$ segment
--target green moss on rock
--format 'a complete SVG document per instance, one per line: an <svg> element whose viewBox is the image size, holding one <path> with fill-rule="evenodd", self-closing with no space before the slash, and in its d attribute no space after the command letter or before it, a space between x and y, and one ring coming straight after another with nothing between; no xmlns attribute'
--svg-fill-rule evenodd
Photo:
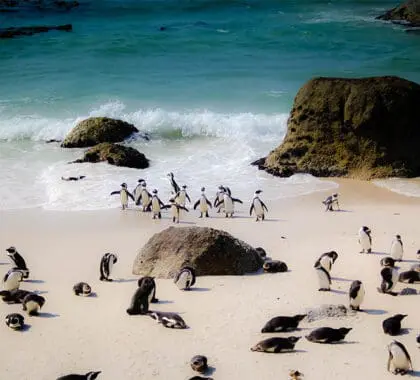
<svg viewBox="0 0 420 380"><path fill-rule="evenodd" d="M420 0L409 0L398 6L388 11L384 14L377 17L377 19L392 21L403 22L408 23L408 26L416 26L414 27L420 26Z"/></svg>

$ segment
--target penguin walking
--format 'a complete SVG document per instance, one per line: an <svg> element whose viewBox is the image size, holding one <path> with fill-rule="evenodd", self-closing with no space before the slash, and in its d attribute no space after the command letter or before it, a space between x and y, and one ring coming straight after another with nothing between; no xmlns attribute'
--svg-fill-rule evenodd
<svg viewBox="0 0 420 380"><path fill-rule="evenodd" d="M3 287L5 291L11 291L19 289L20 283L23 279L23 275L22 271L13 268L8 271L5 275L3 279Z"/></svg>
<svg viewBox="0 0 420 380"><path fill-rule="evenodd" d="M397 269L395 268L390 267L386 267L381 270L382 283L379 289L378 287L378 291L385 294L389 294L395 296L398 294L392 291L397 283L399 278Z"/></svg>
<svg viewBox="0 0 420 380"><path fill-rule="evenodd" d="M158 196L158 191L159 190L155 189L152 192L152 197L149 203L148 208L151 209L152 213L152 218L154 219L158 218L161 219L161 209L162 209L166 208L164 204Z"/></svg>
<svg viewBox="0 0 420 380"><path fill-rule="evenodd" d="M234 211L234 203L239 203L243 204L243 203L240 199L234 198L230 195L228 191L225 190L223 194L223 199L222 201L217 203L215 207L218 207L223 204L224 211L225 215L226 218L231 217L233 217Z"/></svg>
<svg viewBox="0 0 420 380"><path fill-rule="evenodd" d="M389 355L387 365L387 370L393 374L397 374L404 375L411 370L413 370L410 356L407 350L403 344L395 340L394 339L387 347Z"/></svg>
<svg viewBox="0 0 420 380"><path fill-rule="evenodd" d="M268 213L268 209L264 203L259 197L259 196L262 192L262 190L259 190L255 191L254 196L251 203L250 210L249 212L251 217L253 210L255 213L256 217L256 221L259 221L259 219L263 220L265 219L265 215L264 210Z"/></svg>
<svg viewBox="0 0 420 380"><path fill-rule="evenodd" d="M207 198L205 194L205 187L202 187L201 190L201 196L195 203L193 207L195 211L197 207L200 206L200 214L199 218L200 218L204 217L202 216L209 217L208 210L209 207L212 208L212 204L211 203Z"/></svg>
<svg viewBox="0 0 420 380"><path fill-rule="evenodd" d="M177 193L176 193L175 197L176 203L177 203L181 206L185 207L187 199L190 204L191 202L191 200L187 192L186 193L187 186L185 185L183 185L181 190Z"/></svg>
<svg viewBox="0 0 420 380"><path fill-rule="evenodd" d="M358 232L359 240L358 240L362 250L361 251L360 253L371 253L372 249L372 245L371 230L366 226L362 226Z"/></svg>
<svg viewBox="0 0 420 380"><path fill-rule="evenodd" d="M171 208L172 218L173 223L179 223L180 219L180 211L183 210L187 212L189 212L189 211L186 207L182 206L179 204L177 204L174 198L172 198L169 200L170 204L165 206L165 208Z"/></svg>
<svg viewBox="0 0 420 380"><path fill-rule="evenodd" d="M134 197L135 201L135 205L139 206L141 204L141 200L140 197L141 197L142 185L144 181L144 179L140 179L139 178L138 183L133 192Z"/></svg>
<svg viewBox="0 0 420 380"><path fill-rule="evenodd" d="M338 253L334 251L330 251L325 253L321 255L317 261L315 262L314 267L316 268L320 266L324 268L326 271L331 272L332 265L334 264L338 257Z"/></svg>
<svg viewBox="0 0 420 380"><path fill-rule="evenodd" d="M111 274L112 269L114 264L116 264L118 260L116 255L111 253L106 253L102 258L100 264L100 281L113 281L109 277Z"/></svg>
<svg viewBox="0 0 420 380"><path fill-rule="evenodd" d="M22 256L19 254L14 246L10 247L6 249L7 254L12 262L12 265L23 273L23 276L26 280L29 276L29 271L27 267L26 263Z"/></svg>
<svg viewBox="0 0 420 380"><path fill-rule="evenodd" d="M318 278L319 283L319 287L318 291L330 291L331 279L329 272L321 266L319 266L315 268Z"/></svg>
<svg viewBox="0 0 420 380"><path fill-rule="evenodd" d="M72 374L59 377L57 380L93 380L97 379L97 378L101 372L102 371L94 371L96 372L91 371L83 375L76 374Z"/></svg>
<svg viewBox="0 0 420 380"><path fill-rule="evenodd" d="M326 207L325 211L334 211L333 206L336 205L337 207L337 211L340 210L340 209L338 201L338 195L339 194L335 193L330 196L329 196L322 202Z"/></svg>
<svg viewBox="0 0 420 380"><path fill-rule="evenodd" d="M226 191L226 189L222 186L220 185L216 194L213 205L216 209L216 206L218 203L221 205L218 207L217 208L217 213L220 213L222 208L223 196Z"/></svg>
<svg viewBox="0 0 420 380"><path fill-rule="evenodd" d="M365 294L365 290L363 285L361 281L355 280L357 281L353 281L350 287L349 293L350 305L350 309L357 311L360 311L360 306L364 299Z"/></svg>
<svg viewBox="0 0 420 380"><path fill-rule="evenodd" d="M402 261L403 253L403 243L400 235L396 235L392 242L391 247L390 254L392 258L396 261Z"/></svg>
<svg viewBox="0 0 420 380"><path fill-rule="evenodd" d="M120 194L121 206L124 211L127 207L128 209L128 198L131 198L134 202L135 200L132 194L128 191L126 183L122 183L121 186L121 190L117 191L113 191L110 195L113 195Z"/></svg>
<svg viewBox="0 0 420 380"><path fill-rule="evenodd" d="M181 189L179 185L177 183L174 178L174 174L171 172L166 175L169 177L169 178L171 186L172 186L173 192L175 194L179 193Z"/></svg>
<svg viewBox="0 0 420 380"><path fill-rule="evenodd" d="M187 266L182 268L181 269L177 274L174 279L174 283L177 285L180 290L190 290L193 285L195 284L196 278L195 272L193 268L191 267Z"/></svg>
<svg viewBox="0 0 420 380"><path fill-rule="evenodd" d="M152 196L147 189L147 185L145 181L143 181L141 185L140 201L142 205L142 211L145 212L151 211L150 210L150 202L152 198Z"/></svg>

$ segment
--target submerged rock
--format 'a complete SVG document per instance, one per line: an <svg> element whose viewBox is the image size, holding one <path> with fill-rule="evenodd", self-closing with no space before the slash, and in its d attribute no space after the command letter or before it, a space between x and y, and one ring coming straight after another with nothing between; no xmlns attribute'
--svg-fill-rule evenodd
<svg viewBox="0 0 420 380"><path fill-rule="evenodd" d="M420 175L420 150L417 145L420 139L419 117L420 85L410 81L396 77L374 77L358 79L330 78L315 78L306 83L298 92L288 121L288 129L283 143L266 157L253 163L261 169L278 176L287 177L297 173L308 173L319 177L342 176L363 179L368 179L393 176L400 177L414 177Z"/></svg>
<svg viewBox="0 0 420 380"><path fill-rule="evenodd" d="M66 25L50 26L36 26L18 27L0 28L0 38L4 39L17 37L18 36L30 36L35 34L42 33L54 30L63 31L72 31L72 24L64 24Z"/></svg>
<svg viewBox="0 0 420 380"><path fill-rule="evenodd" d="M415 27L420 26L420 0L409 0L394 8L389 10L385 13L377 17L377 19L402 23L407 26L411 26Z"/></svg>

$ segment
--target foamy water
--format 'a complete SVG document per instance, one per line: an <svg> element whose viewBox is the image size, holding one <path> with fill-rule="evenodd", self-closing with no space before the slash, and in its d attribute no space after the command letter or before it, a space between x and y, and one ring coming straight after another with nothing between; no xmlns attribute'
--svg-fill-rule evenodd
<svg viewBox="0 0 420 380"><path fill-rule="evenodd" d="M392 178L387 179L373 181L374 184L380 187L385 188L396 193L410 197L420 197L420 178L410 179Z"/></svg>

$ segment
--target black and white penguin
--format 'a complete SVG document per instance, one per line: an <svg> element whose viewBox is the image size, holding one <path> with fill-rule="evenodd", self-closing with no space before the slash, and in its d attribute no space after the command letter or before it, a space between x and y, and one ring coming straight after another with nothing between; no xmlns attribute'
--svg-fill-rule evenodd
<svg viewBox="0 0 420 380"><path fill-rule="evenodd" d="M396 375L397 374L404 375L409 372L413 370L410 356L407 350L403 344L395 340L387 346L389 355L387 365L387 370L392 373Z"/></svg>
<svg viewBox="0 0 420 380"><path fill-rule="evenodd" d="M289 316L281 316L275 317L269 320L262 329L260 333L269 333L280 332L293 331L297 329L299 324L306 316L306 313L301 315L296 315L291 317Z"/></svg>
<svg viewBox="0 0 420 380"><path fill-rule="evenodd" d="M333 264L334 264L338 257L338 253L334 251L330 251L325 253L321 255L317 261L315 262L314 267L316 268L320 266L324 268L326 271L330 272Z"/></svg>
<svg viewBox="0 0 420 380"><path fill-rule="evenodd" d="M380 260L380 265L383 267L389 267L394 268L395 266L395 260L391 257L385 257Z"/></svg>
<svg viewBox="0 0 420 380"><path fill-rule="evenodd" d="M176 192L175 199L176 203L180 205L181 206L185 207L187 199L190 204L191 202L191 200L186 190L187 189L187 185L183 185L181 189L177 194Z"/></svg>
<svg viewBox="0 0 420 380"><path fill-rule="evenodd" d="M358 234L359 238L358 240L361 247L361 252L359 253L371 253L372 249L372 243L371 230L366 226L362 226L359 231Z"/></svg>
<svg viewBox="0 0 420 380"><path fill-rule="evenodd" d="M309 341L315 343L333 343L338 342L344 339L348 333L353 329L351 328L338 328L338 329L327 327L323 327L313 330L308 336L304 337Z"/></svg>
<svg viewBox="0 0 420 380"><path fill-rule="evenodd" d="M380 288L378 288L378 291L382 293L389 294L394 296L398 294L392 291L396 285L398 281L398 272L396 268L388 267L386 267L381 270L381 274L382 280Z"/></svg>
<svg viewBox="0 0 420 380"><path fill-rule="evenodd" d="M148 314L149 308L149 301L152 292L155 287L155 283L151 280L150 276L145 278L141 279L143 281L139 282L139 286L133 296L131 302L130 307L126 310L127 314L132 315L144 315Z"/></svg>
<svg viewBox="0 0 420 380"><path fill-rule="evenodd" d="M113 281L109 277L111 274L112 269L114 264L116 264L118 260L116 255L111 253L107 253L103 255L103 256L100 263L100 281Z"/></svg>
<svg viewBox="0 0 420 380"><path fill-rule="evenodd" d="M12 264L15 268L21 270L26 280L29 276L29 271L26 265L26 263L22 256L18 253L15 247L12 246L6 249L7 254L11 260Z"/></svg>
<svg viewBox="0 0 420 380"><path fill-rule="evenodd" d="M190 290L193 285L194 285L196 281L196 277L195 272L193 268L189 266L188 266L181 268L176 275L174 279L174 283L177 285L180 290Z"/></svg>
<svg viewBox="0 0 420 380"><path fill-rule="evenodd" d="M185 329L188 327L182 317L176 313L168 312L151 311L147 313L151 318L155 319L158 323L161 323L164 327L168 328L179 329Z"/></svg>
<svg viewBox="0 0 420 380"><path fill-rule="evenodd" d="M61 377L57 378L57 380L95 380L101 372L102 371L92 371L83 375L75 374L66 375Z"/></svg>
<svg viewBox="0 0 420 380"><path fill-rule="evenodd" d="M365 294L365 290L363 285L361 281L357 280L353 281L349 289L350 309L358 311L360 311L360 306L364 299Z"/></svg>
<svg viewBox="0 0 420 380"><path fill-rule="evenodd" d="M269 273L276 273L287 272L288 270L287 264L285 262L277 260L268 260L264 262L263 267L264 272Z"/></svg>
<svg viewBox="0 0 420 380"><path fill-rule="evenodd" d="M217 209L217 213L220 213L222 208L223 200L223 196L226 191L226 189L222 186L220 185L217 192L214 200L213 205ZM217 208L216 206L218 203L219 205Z"/></svg>
<svg viewBox="0 0 420 380"><path fill-rule="evenodd" d="M401 321L408 315L399 314L397 314L393 316L384 320L382 324L383 329L384 333L392 336L399 335L401 332Z"/></svg>
<svg viewBox="0 0 420 380"><path fill-rule="evenodd" d="M274 353L289 352L294 350L295 344L299 341L300 337L296 337L290 336L292 337L283 338L277 337L269 338L259 342L255 346L251 347L251 351L257 352Z"/></svg>
<svg viewBox="0 0 420 380"><path fill-rule="evenodd" d="M177 183L176 182L174 178L174 174L171 172L166 175L169 177L170 183L172 187L174 195L175 194L177 194L181 189Z"/></svg>
<svg viewBox="0 0 420 380"><path fill-rule="evenodd" d="M19 289L20 284L23 280L24 274L23 276L23 272L18 269L12 268L7 272L3 278L3 286L4 290L9 291Z"/></svg>
<svg viewBox="0 0 420 380"><path fill-rule="evenodd" d="M255 248L255 249L262 260L266 260L267 256L266 252L262 247L259 247Z"/></svg>
<svg viewBox="0 0 420 380"><path fill-rule="evenodd" d="M142 184L144 181L144 179L140 179L139 178L138 183L133 192L134 200L136 205L138 206L141 204L141 200Z"/></svg>
<svg viewBox="0 0 420 380"><path fill-rule="evenodd" d="M390 254L392 258L396 261L402 261L403 253L403 243L400 235L396 235L391 244Z"/></svg>
<svg viewBox="0 0 420 380"><path fill-rule="evenodd" d="M416 339L416 341L420 346L420 334L419 334Z"/></svg>
<svg viewBox="0 0 420 380"><path fill-rule="evenodd" d="M329 272L326 270L321 266L315 268L318 277L319 285L319 291L330 291L331 279Z"/></svg>
<svg viewBox="0 0 420 380"><path fill-rule="evenodd" d="M17 289L9 291L7 290L0 291L0 296L2 299L2 301L8 304L21 304L26 296L32 292L24 290L18 289Z"/></svg>
<svg viewBox="0 0 420 380"><path fill-rule="evenodd" d="M66 181L76 181L81 180L87 177L83 175L79 175L81 176L75 176L63 177L62 175L61 180Z"/></svg>
<svg viewBox="0 0 420 380"><path fill-rule="evenodd" d="M325 211L334 211L333 206L335 205L337 206L337 210L340 210L338 200L338 195L339 194L335 193L329 196L322 202L326 207Z"/></svg>
<svg viewBox="0 0 420 380"><path fill-rule="evenodd" d="M39 311L43 306L45 303L45 298L39 295L34 293L29 293L24 299L22 303L23 305L23 310L26 311L28 315L33 316L38 315Z"/></svg>
<svg viewBox="0 0 420 380"><path fill-rule="evenodd" d="M128 191L126 183L122 183L121 186L121 190L111 192L110 196L111 195L112 195L120 194L121 206L124 211L128 206L128 198L131 198L134 202L135 200L132 194Z"/></svg>
<svg viewBox="0 0 420 380"><path fill-rule="evenodd" d="M251 217L254 210L256 217L256 221L263 220L265 219L265 215L264 210L268 213L268 209L265 204L259 197L259 196L262 192L262 190L259 190L255 191L253 199L252 199L249 213Z"/></svg>
<svg viewBox="0 0 420 380"><path fill-rule="evenodd" d="M223 200L218 202L216 205L217 208L223 204L223 212L225 213L225 217L233 217L234 211L234 203L239 203L243 204L243 203L240 199L234 198L225 190L223 193Z"/></svg>
<svg viewBox="0 0 420 380"><path fill-rule="evenodd" d="M189 380L214 380L213 378L207 377L198 376L194 376L188 379Z"/></svg>
<svg viewBox="0 0 420 380"><path fill-rule="evenodd" d="M144 287L144 288L148 289L149 293L148 294L148 298L149 304L152 303L157 303L159 302L157 298L156 297L156 283L153 277L147 276L143 277L138 280L138 287L141 288L143 287L143 283L146 283Z"/></svg>
<svg viewBox="0 0 420 380"><path fill-rule="evenodd" d="M91 286L88 284L84 282L79 282L73 286L73 291L76 296L82 296L86 297L90 295L91 295L92 291L91 290Z"/></svg>
<svg viewBox="0 0 420 380"><path fill-rule="evenodd" d="M176 203L174 198L171 198L169 201L169 205L166 205L165 208L169 208L171 209L172 219L173 223L179 223L180 219L180 211L183 210L187 212L189 212L189 211L186 207L182 206L181 205Z"/></svg>
<svg viewBox="0 0 420 380"><path fill-rule="evenodd" d="M203 186L201 189L201 196L195 203L193 207L195 211L197 207L200 206L200 216L198 217L202 218L203 216L208 217L209 217L208 211L209 207L212 208L212 204L211 203L208 199L205 194L205 189Z"/></svg>
<svg viewBox="0 0 420 380"><path fill-rule="evenodd" d="M24 326L24 318L21 314L15 313L11 313L13 314L8 314L5 318L6 325L12 329L15 330L22 330Z"/></svg>
<svg viewBox="0 0 420 380"><path fill-rule="evenodd" d="M420 249L416 251L418 252L416 253L417 255L417 259L420 260Z"/></svg>
<svg viewBox="0 0 420 380"><path fill-rule="evenodd" d="M419 283L420 281L420 272L415 270L409 270L411 271L406 271L399 274L399 282L412 284L415 283Z"/></svg>
<svg viewBox="0 0 420 380"><path fill-rule="evenodd" d="M159 190L155 189L152 192L152 197L149 203L148 208L151 209L152 213L152 218L154 219L158 218L161 219L161 210L167 207L164 204L158 196L158 191Z"/></svg>
<svg viewBox="0 0 420 380"><path fill-rule="evenodd" d="M195 371L201 373L205 373L208 369L208 362L207 357L206 357L202 355L195 355L190 361L191 368Z"/></svg>
<svg viewBox="0 0 420 380"><path fill-rule="evenodd" d="M150 201L152 200L152 196L147 189L147 185L145 181L143 181L141 185L141 190L140 197L139 199L142 205L142 210L143 212L147 212L150 211L150 205L151 207Z"/></svg>

